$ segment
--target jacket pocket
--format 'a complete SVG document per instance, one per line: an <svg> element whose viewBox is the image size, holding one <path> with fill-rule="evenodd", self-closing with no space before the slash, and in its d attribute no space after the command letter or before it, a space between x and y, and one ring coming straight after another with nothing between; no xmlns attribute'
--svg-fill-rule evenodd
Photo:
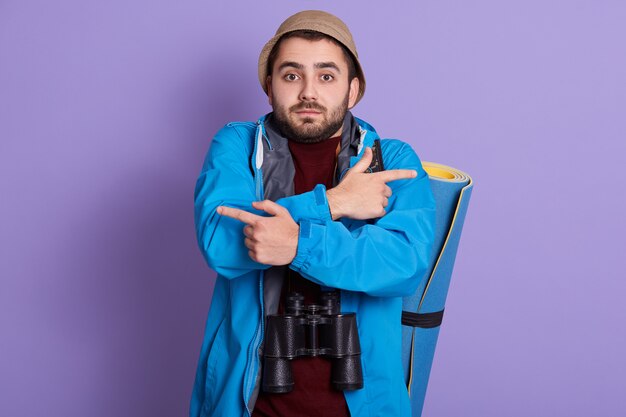
<svg viewBox="0 0 626 417"><path fill-rule="evenodd" d="M207 360L205 387L205 400L204 409L212 410L215 406L214 399L218 385L216 375L216 368L221 357L223 360L223 353L225 349L224 342L224 332L227 327L225 323L227 321L225 317L220 323L210 350Z"/></svg>

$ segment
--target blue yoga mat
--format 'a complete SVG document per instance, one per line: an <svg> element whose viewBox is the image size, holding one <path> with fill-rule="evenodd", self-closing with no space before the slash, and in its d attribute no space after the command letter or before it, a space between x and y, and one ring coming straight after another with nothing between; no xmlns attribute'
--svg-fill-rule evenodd
<svg viewBox="0 0 626 417"><path fill-rule="evenodd" d="M442 317L462 229L473 186L472 179L467 174L454 168L435 163L423 162L423 166L429 176L436 204L436 225L434 245L429 269L426 274L429 278L423 282L414 295L403 298L403 324L405 314L414 318L414 324L403 326L403 362L408 391L410 396L413 417L421 417L422 410Z"/></svg>

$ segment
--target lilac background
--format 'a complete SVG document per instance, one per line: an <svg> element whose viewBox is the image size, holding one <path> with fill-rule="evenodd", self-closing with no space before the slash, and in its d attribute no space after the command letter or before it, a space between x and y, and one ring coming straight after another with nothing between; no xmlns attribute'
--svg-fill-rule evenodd
<svg viewBox="0 0 626 417"><path fill-rule="evenodd" d="M396 1L392 2L330 1L218 1L112 0L105 2L71 0L45 1L0 1L0 416L185 416L214 279L196 247L192 215L192 194L196 176L212 135L226 121L254 119L270 109L255 77L258 52L285 16L305 8L322 8L336 13L353 28L368 81L367 93L354 112L374 124L383 136L403 138L413 144L423 159L448 164L471 173L476 183L458 257L423 416L626 416L625 310L623 306L626 227L623 174L626 132L626 7L623 1Z"/></svg>

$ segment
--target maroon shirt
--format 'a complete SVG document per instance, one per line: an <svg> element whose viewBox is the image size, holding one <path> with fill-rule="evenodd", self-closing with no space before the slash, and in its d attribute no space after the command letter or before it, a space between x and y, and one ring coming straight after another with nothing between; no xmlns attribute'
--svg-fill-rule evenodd
<svg viewBox="0 0 626 417"><path fill-rule="evenodd" d="M260 391L252 417L305 417L309 416L340 417L349 417L350 414L342 391L337 390L331 386L331 360L318 357L301 357L291 361L292 372L294 380L294 388L291 392L282 394L271 394ZM332 188L336 164L336 152L340 139L340 135L315 144L306 144L289 141L289 146L295 166L294 191L299 194L312 190L317 184L323 184L328 188ZM302 277L295 271L288 269L288 274L284 280L279 308L279 313L284 313L284 297L290 292L297 291L304 295L306 304L317 303L320 290L320 286Z"/></svg>

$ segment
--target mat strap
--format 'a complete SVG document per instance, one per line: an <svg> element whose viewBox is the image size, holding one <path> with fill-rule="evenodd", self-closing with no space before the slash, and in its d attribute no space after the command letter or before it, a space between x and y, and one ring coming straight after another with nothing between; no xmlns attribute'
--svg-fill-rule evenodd
<svg viewBox="0 0 626 417"><path fill-rule="evenodd" d="M440 326L442 322L443 318L444 310L440 310L442 311L427 313L417 313L406 311L402 311L402 315L401 319L402 325L413 327L428 328L434 328Z"/></svg>

